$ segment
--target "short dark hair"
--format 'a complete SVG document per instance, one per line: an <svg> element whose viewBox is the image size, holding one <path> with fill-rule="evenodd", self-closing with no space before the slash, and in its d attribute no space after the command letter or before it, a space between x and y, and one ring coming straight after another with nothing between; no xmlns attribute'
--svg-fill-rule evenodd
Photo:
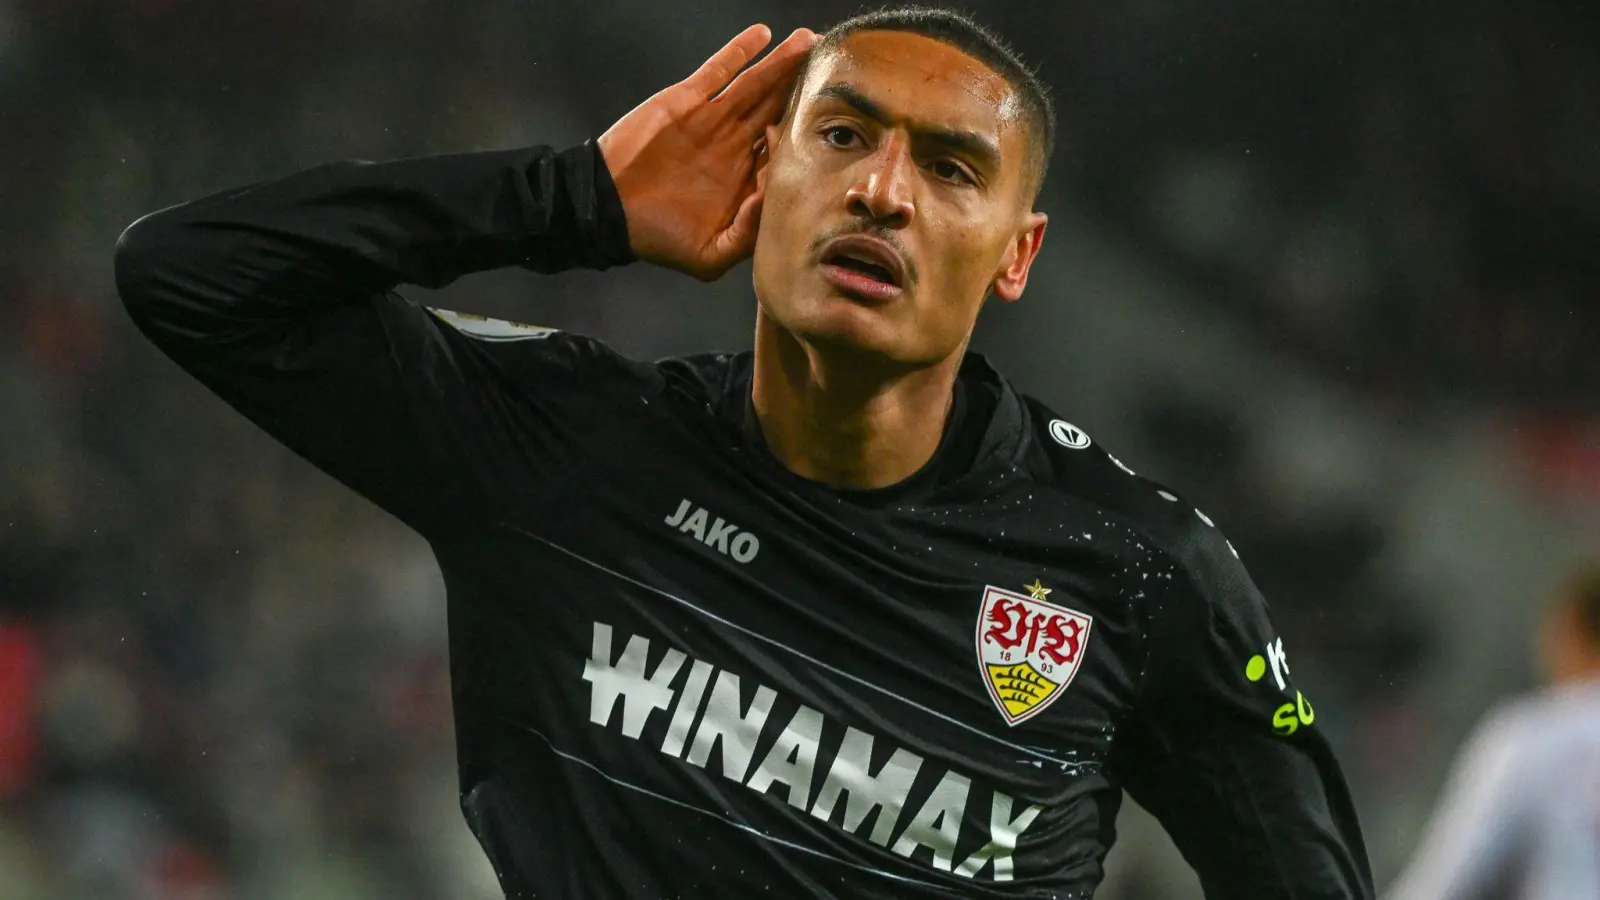
<svg viewBox="0 0 1600 900"><path fill-rule="evenodd" d="M802 87L813 63L830 55L850 36L867 31L896 31L917 34L951 45L995 71L1017 92L1021 101L1024 121L1031 139L1026 172L1032 197L1036 197L1041 186L1053 151L1056 123L1054 106L1046 86L1036 73L997 35L965 14L951 9L920 6L885 7L855 16L831 27L811 49L796 81L788 112L792 114L797 105Z"/></svg>

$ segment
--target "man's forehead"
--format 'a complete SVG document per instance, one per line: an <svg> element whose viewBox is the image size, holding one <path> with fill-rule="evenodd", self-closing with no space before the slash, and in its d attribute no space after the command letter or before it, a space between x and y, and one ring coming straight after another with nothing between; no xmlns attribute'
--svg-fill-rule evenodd
<svg viewBox="0 0 1600 900"><path fill-rule="evenodd" d="M952 45L910 32L870 31L850 35L810 68L803 94L808 99L829 83L846 83L892 110L922 120L998 133L1011 130L1021 118L1021 103L1010 83L986 65Z"/></svg>

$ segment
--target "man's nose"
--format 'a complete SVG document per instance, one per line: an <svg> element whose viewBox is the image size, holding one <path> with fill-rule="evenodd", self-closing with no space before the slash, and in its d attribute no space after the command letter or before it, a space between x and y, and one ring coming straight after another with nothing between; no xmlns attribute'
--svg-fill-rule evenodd
<svg viewBox="0 0 1600 900"><path fill-rule="evenodd" d="M910 224L915 214L913 195L914 161L903 141L891 137L864 161L858 180L847 190L846 203L851 214L892 228L903 228Z"/></svg>

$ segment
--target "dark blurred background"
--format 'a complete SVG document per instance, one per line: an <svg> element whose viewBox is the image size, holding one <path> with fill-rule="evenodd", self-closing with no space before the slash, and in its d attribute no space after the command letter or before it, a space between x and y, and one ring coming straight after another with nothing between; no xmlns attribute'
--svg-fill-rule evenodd
<svg viewBox="0 0 1600 900"><path fill-rule="evenodd" d="M822 29L860 8L837 2L539 3L528 0L0 0L0 732L0 899L494 898L493 876L456 809L441 586L425 544L248 425L140 339L122 313L109 275L115 237L143 212L324 161L581 141L699 62L750 21ZM1462 733L1491 702L1532 683L1530 631L1552 589L1600 540L1600 4L1581 2L1016 2L967 5L1012 41L1056 89L1063 133L1041 205L1053 218L1025 301L984 313L978 348L1138 471L1179 487L1225 529L1273 605L1293 663L1351 777L1381 884L1405 861ZM599 335L638 356L747 346L754 316L746 266L714 286L636 266L607 274L484 274L419 300ZM1101 898L1143 900L1196 897L1193 879L1149 819L1130 809Z"/></svg>

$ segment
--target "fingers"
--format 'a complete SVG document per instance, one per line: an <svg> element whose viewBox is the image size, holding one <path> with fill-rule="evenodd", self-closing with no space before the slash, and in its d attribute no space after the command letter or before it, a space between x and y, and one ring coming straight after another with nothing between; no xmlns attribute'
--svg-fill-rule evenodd
<svg viewBox="0 0 1600 900"><path fill-rule="evenodd" d="M777 123L782 117L791 98L795 79L798 75L797 71L791 73L789 78L781 82L773 89L754 97L741 111L742 118L747 122L761 128Z"/></svg>
<svg viewBox="0 0 1600 900"><path fill-rule="evenodd" d="M787 101L792 85L807 55L820 37L809 29L802 28L795 31L757 63L738 75L726 92L728 100L743 114L771 109L771 116L762 115L763 120L776 117L777 111Z"/></svg>
<svg viewBox="0 0 1600 900"><path fill-rule="evenodd" d="M771 31L765 24L754 24L735 37L700 66L685 82L704 97L709 98L721 91L771 40Z"/></svg>

